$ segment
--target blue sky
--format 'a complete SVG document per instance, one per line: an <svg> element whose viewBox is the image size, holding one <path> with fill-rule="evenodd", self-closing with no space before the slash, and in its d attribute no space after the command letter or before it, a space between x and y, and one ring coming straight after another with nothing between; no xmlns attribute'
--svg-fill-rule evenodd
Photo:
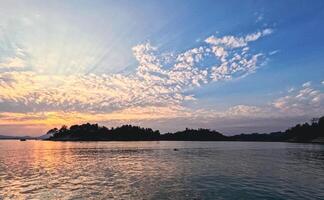
<svg viewBox="0 0 324 200"><path fill-rule="evenodd" d="M50 127L83 122L97 122L102 125L115 126L125 123L129 123L152 127L164 131L178 130L187 127L197 128L202 127L220 130L228 134L242 132L283 130L296 123L306 121L323 114L324 58L324 1L318 1L213 1L35 1L5 1L0 2L0 134L41 134ZM231 61L237 55L237 60Z"/></svg>

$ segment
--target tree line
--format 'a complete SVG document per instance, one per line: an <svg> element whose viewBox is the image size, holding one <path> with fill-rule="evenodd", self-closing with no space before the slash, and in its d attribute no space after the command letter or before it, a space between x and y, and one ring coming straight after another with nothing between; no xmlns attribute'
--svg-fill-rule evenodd
<svg viewBox="0 0 324 200"><path fill-rule="evenodd" d="M313 119L311 123L299 124L282 132L262 133L242 134L231 136L226 136L219 132L208 129L186 129L182 131L178 131L173 133L169 133L161 134L158 130L154 130L150 128L143 128L138 126L126 125L110 129L104 126L100 126L97 124L92 124L88 123L80 125L74 125L68 128L68 127L64 125L60 129L54 128L47 132L52 135L48 140L85 141L150 141L157 140L190 141L275 141L310 142L320 138L324 138L324 116L317 119Z"/></svg>

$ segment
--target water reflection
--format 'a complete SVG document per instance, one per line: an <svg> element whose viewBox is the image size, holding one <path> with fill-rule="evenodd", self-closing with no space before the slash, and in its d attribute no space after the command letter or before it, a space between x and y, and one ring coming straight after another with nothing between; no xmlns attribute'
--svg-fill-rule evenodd
<svg viewBox="0 0 324 200"><path fill-rule="evenodd" d="M33 141L22 142L16 141L0 141L0 199L93 199L104 198L133 199L206 199L235 199L239 198L244 199L311 199L324 197L324 170L323 166L324 154L324 147L320 145L313 145L282 143L214 142L69 142L55 142ZM172 151L175 147L179 151Z"/></svg>

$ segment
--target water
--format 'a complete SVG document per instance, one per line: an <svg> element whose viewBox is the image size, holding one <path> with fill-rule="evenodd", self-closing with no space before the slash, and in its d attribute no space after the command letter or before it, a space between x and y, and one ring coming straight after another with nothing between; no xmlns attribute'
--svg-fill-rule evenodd
<svg viewBox="0 0 324 200"><path fill-rule="evenodd" d="M283 143L243 142L62 142L28 141L24 142L16 141L0 141L0 199L153 199L310 199L324 199L324 145ZM174 151L175 147L179 151Z"/></svg>

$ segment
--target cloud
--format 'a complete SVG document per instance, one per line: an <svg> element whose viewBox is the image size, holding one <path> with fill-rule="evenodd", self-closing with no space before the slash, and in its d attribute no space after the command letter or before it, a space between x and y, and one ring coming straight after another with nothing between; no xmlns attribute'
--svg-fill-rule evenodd
<svg viewBox="0 0 324 200"><path fill-rule="evenodd" d="M3 47L0 47L0 51L2 52L0 55L0 70L13 70L20 69L24 68L28 66L28 63L26 62L27 54L24 50L20 48L15 44L12 44L8 46L10 47L4 45ZM1 42L0 40L0 44L1 46Z"/></svg>
<svg viewBox="0 0 324 200"><path fill-rule="evenodd" d="M287 94L264 105L233 105L224 110L193 108L186 107L188 101L196 101L195 96L189 92L192 88L196 88L212 82L223 81L242 78L256 71L266 61L266 54L252 53L250 43L272 33L273 29L265 29L260 31L240 37L228 35L221 37L211 36L207 38L197 46L181 52L173 53L163 52L149 43L140 44L133 47L133 54L138 63L134 73L126 74L83 74L77 73L68 75L58 74L49 74L28 70L26 60L28 53L18 47L9 55L1 57L1 66L13 69L0 71L0 125L6 127L12 124L27 127L31 124L41 127L49 127L87 122L100 122L104 124L117 125L121 123L152 124L162 124L176 121L180 124L211 127L220 122L230 119L238 122L238 119L245 119L247 124L256 119L278 119L284 116L290 119L294 116L309 116L320 115L323 108L323 92L321 88L315 88L311 82L304 83L302 87L289 90ZM246 125L240 123L240 127Z"/></svg>
<svg viewBox="0 0 324 200"><path fill-rule="evenodd" d="M1 71L16 70L21 70L21 68L24 68L28 66L27 60L28 56L27 52L24 50L20 44L17 34L9 32L12 30L8 27L11 27L16 31L15 25L7 23L5 24L0 24L0 73Z"/></svg>
<svg viewBox="0 0 324 200"><path fill-rule="evenodd" d="M240 104L231 106L226 109L222 111L218 110L208 109L209 110L201 109L195 110L191 117L199 121L199 120L203 120L207 124L226 119L232 121L232 120L241 119L250 120L250 122L257 119L264 119L262 120L271 119L279 119L286 118L286 120L290 120L295 118L302 119L311 119L312 117L321 116L323 115L324 105L324 96L323 87L315 88L310 85L306 87L303 86L287 92L286 94L267 103L262 105L246 105Z"/></svg>
<svg viewBox="0 0 324 200"><path fill-rule="evenodd" d="M292 87L288 89L288 93L290 93L296 90L294 89L296 88Z"/></svg>
<svg viewBox="0 0 324 200"><path fill-rule="evenodd" d="M261 112L261 110L260 108L256 106L241 105L237 105L232 107L231 107L226 111L226 115L237 116L250 116Z"/></svg>
<svg viewBox="0 0 324 200"><path fill-rule="evenodd" d="M21 69L14 68L10 70L0 71L0 126L6 127L12 124L25 128L33 124L44 129L65 124L69 125L86 122L100 123L106 125L117 125L123 123L131 123L141 125L157 125L172 121L176 121L184 125L194 124L209 127L217 121L225 119L252 118L256 116L264 116L266 111L261 107L250 105L234 105L226 110L204 109L194 109L186 106L188 102L196 101L194 94L189 92L193 89L214 82L243 78L257 70L266 61L266 55L259 53L252 53L250 43L255 42L263 37L272 33L272 29L265 29L260 31L240 37L229 35L220 37L210 36L194 47L183 51L174 53L162 52L156 47L149 43L139 44L132 48L133 54L138 64L134 72L129 74L96 74L92 73L84 74L82 70L75 73L54 73L50 71L34 69L33 62L27 62L29 54L25 51L17 48L12 54L1 57L1 61L19 57L24 63L6 65L10 66L21 66ZM19 63L18 58L15 62L11 61L6 63ZM46 68L45 64L41 69Z"/></svg>
<svg viewBox="0 0 324 200"><path fill-rule="evenodd" d="M287 95L283 97L281 97L277 99L272 103L274 107L278 109L281 112L286 113L292 115L321 115L324 108L324 94L322 90L320 89L316 89L312 87L310 82L305 82L300 89L292 91Z"/></svg>
<svg viewBox="0 0 324 200"><path fill-rule="evenodd" d="M144 108L153 106L158 107L171 107L173 106L182 107L184 102L195 100L194 95L185 93L188 89L206 84L212 81L221 81L243 77L250 73L254 72L264 56L261 54L249 54L248 43L256 40L270 33L268 29L241 37L230 36L226 36L219 38L212 36L206 39L204 44L177 54L160 53L157 48L148 43L136 45L132 48L134 56L138 62L138 66L135 73L127 75L119 74L77 74L67 75L47 74L31 71L9 71L0 73L0 109L8 105L24 106L28 112L33 111L37 112L46 111L74 111L95 112L102 113L128 109L140 106ZM205 65L205 59L214 59L213 63L209 65Z"/></svg>
<svg viewBox="0 0 324 200"><path fill-rule="evenodd" d="M12 58L7 58L7 59L0 63L0 68L22 68L26 66L26 64L24 60L18 57L12 57L14 58L10 57Z"/></svg>
<svg viewBox="0 0 324 200"><path fill-rule="evenodd" d="M259 23L263 21L264 21L264 12L262 11L257 11L259 12L255 12L254 15L256 18L255 23Z"/></svg>
<svg viewBox="0 0 324 200"><path fill-rule="evenodd" d="M162 107L155 107L150 106L145 108L139 107L134 107L111 112L109 113L78 112L50 111L52 112L28 112L24 113L12 112L5 112L1 113L0 118L0 125L11 124L9 123L24 124L28 124L55 125L70 124L76 123L112 121L120 120L124 121L139 120L143 120L162 119L167 118L186 117L190 116L190 111L178 106Z"/></svg>
<svg viewBox="0 0 324 200"><path fill-rule="evenodd" d="M258 66L262 65L264 61L264 55L260 53L252 55L248 53L249 49L248 44L251 42L255 41L264 36L271 34L274 31L271 29L264 29L264 30L249 34L243 37L228 36L220 37L211 36L206 39L205 42L210 45L210 51L220 60L220 64L212 67L211 72L211 77L213 81L225 80L229 80L236 77L243 77L251 73L255 72Z"/></svg>
<svg viewBox="0 0 324 200"><path fill-rule="evenodd" d="M206 127L219 130L229 134L238 133L246 131L249 132L253 131L260 132L264 132L284 130L291 126L293 126L297 123L302 123L315 117L323 116L324 104L324 94L322 86L315 88L310 85L306 87L301 86L292 91L288 92L282 96L267 103L262 105L233 105L222 111L213 109L200 109L192 111L191 116L184 119L178 118L168 122L171 123L175 121L185 127Z"/></svg>
<svg viewBox="0 0 324 200"><path fill-rule="evenodd" d="M276 53L280 52L280 50L276 50L269 52L270 57L272 55L278 54Z"/></svg>
<svg viewBox="0 0 324 200"><path fill-rule="evenodd" d="M279 118L286 117L290 118L292 117L303 116L310 117L319 116L323 115L324 105L324 96L323 87L315 88L308 84L307 83L307 87L304 83L301 87L289 89L286 94L271 101L266 104L262 105L255 106L251 105L236 105L229 107L226 111L222 112L221 116L226 117L237 116L241 117L264 118Z"/></svg>
<svg viewBox="0 0 324 200"><path fill-rule="evenodd" d="M0 116L0 126L7 126L11 124L15 124L26 127L31 124L35 124L38 127L43 127L44 130L54 127L58 127L63 124L70 125L77 123L85 123L87 122L98 123L110 126L116 126L120 124L130 123L144 126L148 126L161 129L163 131L171 131L187 127L197 128L202 127L217 129L226 133L231 133L231 131L237 131L252 130L256 131L281 130L288 127L287 123L294 125L296 121L301 122L310 119L316 115L320 116L324 106L323 90L319 89L301 87L264 105L233 105L224 110L210 109L197 109L187 108L181 105L155 106L135 106L127 108L122 108L109 112L79 111L60 111L28 112L24 113L16 112L2 112ZM270 120L275 123L275 127L264 122ZM174 123L178 126L171 128L170 124ZM169 124L169 126L164 125Z"/></svg>
<svg viewBox="0 0 324 200"><path fill-rule="evenodd" d="M311 86L311 82L309 81L307 82L306 82L301 86L306 87L310 87Z"/></svg>
<svg viewBox="0 0 324 200"><path fill-rule="evenodd" d="M211 36L206 39L205 42L212 45L221 45L232 49L239 48L247 46L249 42L255 41L264 36L271 34L273 31L272 29L268 28L251 34L249 34L243 37L227 36L226 36L219 38L215 36Z"/></svg>
<svg viewBox="0 0 324 200"><path fill-rule="evenodd" d="M181 101L189 98L175 90L156 83L152 79L144 81L136 77L130 77L119 75L96 75L92 74L88 75L77 75L63 76L55 75L51 76L45 75L41 75L30 72L9 72L0 74L0 87L2 92L0 98L2 102L14 102L26 105L40 111L45 110L58 110L75 111L79 110L105 112L136 106L150 106L173 105L177 104Z"/></svg>

